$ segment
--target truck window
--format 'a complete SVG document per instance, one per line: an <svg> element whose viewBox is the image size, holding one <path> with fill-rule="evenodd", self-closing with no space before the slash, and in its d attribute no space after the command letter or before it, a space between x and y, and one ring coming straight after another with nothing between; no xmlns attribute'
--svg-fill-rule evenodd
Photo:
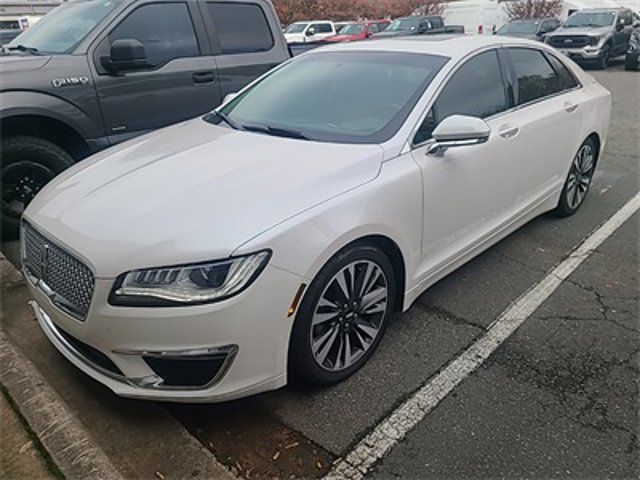
<svg viewBox="0 0 640 480"><path fill-rule="evenodd" d="M273 47L274 42L267 19L260 5L249 3L208 3L218 37L222 54L229 54L268 51Z"/></svg>
<svg viewBox="0 0 640 480"><path fill-rule="evenodd" d="M119 39L136 39L144 45L148 62L154 66L159 67L176 58L192 57L199 56L200 52L193 25L186 3L160 3L143 5L132 12L108 35L110 44Z"/></svg>

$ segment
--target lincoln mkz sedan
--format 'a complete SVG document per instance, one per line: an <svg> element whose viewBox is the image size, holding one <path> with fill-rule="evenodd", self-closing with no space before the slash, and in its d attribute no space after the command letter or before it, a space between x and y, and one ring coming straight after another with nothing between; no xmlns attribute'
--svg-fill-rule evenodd
<svg viewBox="0 0 640 480"><path fill-rule="evenodd" d="M37 320L49 339L71 363L121 396L191 402L223 401L281 387L291 378L323 384L341 381L362 367L376 350L394 313L405 311L426 288L530 220L549 210L564 217L577 211L585 199L606 140L611 108L610 93L571 61L547 45L512 37L439 37L392 39L330 46L303 54L272 70L207 115L151 133L98 154L69 169L44 188L26 210L22 226L23 267L32 292Z"/></svg>

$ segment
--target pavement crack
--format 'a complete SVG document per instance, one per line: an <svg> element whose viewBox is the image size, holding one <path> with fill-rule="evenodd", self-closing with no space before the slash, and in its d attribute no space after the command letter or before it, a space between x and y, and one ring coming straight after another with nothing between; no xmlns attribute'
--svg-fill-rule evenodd
<svg viewBox="0 0 640 480"><path fill-rule="evenodd" d="M414 305L414 307L428 314L432 314L445 317L448 320L455 324L468 326L477 329L483 330L486 328L482 324L476 323L459 316L441 307L436 306L432 305L426 305L416 302Z"/></svg>

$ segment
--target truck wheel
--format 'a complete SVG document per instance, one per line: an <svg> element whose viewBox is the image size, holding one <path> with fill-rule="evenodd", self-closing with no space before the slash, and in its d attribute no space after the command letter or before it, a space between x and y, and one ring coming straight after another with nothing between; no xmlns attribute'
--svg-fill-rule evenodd
<svg viewBox="0 0 640 480"><path fill-rule="evenodd" d="M63 149L48 141L40 138L28 136L14 136L3 140L0 148L1 208L2 239L17 239L19 231L20 218L28 204L43 186L64 170L74 164L73 158Z"/></svg>
<svg viewBox="0 0 640 480"><path fill-rule="evenodd" d="M601 70L605 70L608 66L611 52L611 48L610 45L604 45L603 50L601 55L598 59L596 66L597 69Z"/></svg>
<svg viewBox="0 0 640 480"><path fill-rule="evenodd" d="M627 55L625 59L625 70L636 70L638 67L638 58L634 58L629 55Z"/></svg>

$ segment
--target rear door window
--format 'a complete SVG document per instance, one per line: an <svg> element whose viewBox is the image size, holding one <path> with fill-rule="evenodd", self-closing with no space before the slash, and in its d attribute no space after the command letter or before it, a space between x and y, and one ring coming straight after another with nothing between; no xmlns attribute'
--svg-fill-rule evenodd
<svg viewBox="0 0 640 480"><path fill-rule="evenodd" d="M518 48L510 48L508 49L516 80L517 105L526 103L555 94L561 90L561 84L559 79L551 65L542 52L536 49Z"/></svg>
<svg viewBox="0 0 640 480"><path fill-rule="evenodd" d="M253 3L237 3L211 2L207 4L212 15L222 54L231 54L257 52L270 50L273 46L274 42L267 19L261 7Z"/></svg>
<svg viewBox="0 0 640 480"><path fill-rule="evenodd" d="M565 90L576 88L579 84L573 75L565 65L557 58L553 55L549 54L548 56L549 60L553 66L559 78L561 85L562 89Z"/></svg>

